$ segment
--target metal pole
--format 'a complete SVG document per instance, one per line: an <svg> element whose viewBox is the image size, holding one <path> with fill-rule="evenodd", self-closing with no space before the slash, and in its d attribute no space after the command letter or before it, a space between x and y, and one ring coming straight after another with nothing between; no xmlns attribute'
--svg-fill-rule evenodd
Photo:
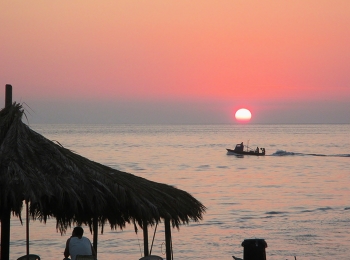
<svg viewBox="0 0 350 260"><path fill-rule="evenodd" d="M28 203L30 202L26 201L26 247L27 255L29 255L29 208Z"/></svg>
<svg viewBox="0 0 350 260"><path fill-rule="evenodd" d="M151 246L149 254L151 254L152 253L153 245L155 237L156 232L158 224L157 222L156 224L153 237Z"/></svg>

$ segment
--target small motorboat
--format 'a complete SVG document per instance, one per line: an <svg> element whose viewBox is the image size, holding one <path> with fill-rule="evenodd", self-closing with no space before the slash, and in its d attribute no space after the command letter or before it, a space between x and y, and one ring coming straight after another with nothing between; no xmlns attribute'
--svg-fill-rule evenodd
<svg viewBox="0 0 350 260"><path fill-rule="evenodd" d="M244 145L243 142L241 143L236 145L235 149L226 149L229 155L230 154L247 155L264 156L265 154L265 148L261 148L257 147L255 150L251 149L247 146ZM246 149L244 148L245 146L246 148Z"/></svg>

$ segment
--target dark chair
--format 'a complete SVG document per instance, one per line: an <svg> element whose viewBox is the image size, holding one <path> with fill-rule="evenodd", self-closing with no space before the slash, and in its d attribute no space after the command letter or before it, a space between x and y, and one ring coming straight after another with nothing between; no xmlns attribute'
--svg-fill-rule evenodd
<svg viewBox="0 0 350 260"><path fill-rule="evenodd" d="M246 239L242 242L242 246L244 247L243 259L246 260L266 260L266 253L265 248L267 248L267 244L265 240L263 239Z"/></svg>
<svg viewBox="0 0 350 260"><path fill-rule="evenodd" d="M155 255L147 255L149 256L145 256L139 259L140 260L163 260L163 258L159 256Z"/></svg>
<svg viewBox="0 0 350 260"><path fill-rule="evenodd" d="M17 260L40 260L40 256L33 254L28 254L30 255L25 255L18 258Z"/></svg>
<svg viewBox="0 0 350 260"><path fill-rule="evenodd" d="M92 255L77 255L76 258L76 260L95 260L95 257Z"/></svg>

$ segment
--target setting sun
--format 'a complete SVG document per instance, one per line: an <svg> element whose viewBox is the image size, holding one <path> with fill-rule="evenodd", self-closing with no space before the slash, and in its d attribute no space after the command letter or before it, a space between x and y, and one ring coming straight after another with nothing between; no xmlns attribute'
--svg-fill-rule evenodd
<svg viewBox="0 0 350 260"><path fill-rule="evenodd" d="M251 118L251 113L248 109L242 108L238 110L237 111L235 114L235 118L239 121L249 121Z"/></svg>

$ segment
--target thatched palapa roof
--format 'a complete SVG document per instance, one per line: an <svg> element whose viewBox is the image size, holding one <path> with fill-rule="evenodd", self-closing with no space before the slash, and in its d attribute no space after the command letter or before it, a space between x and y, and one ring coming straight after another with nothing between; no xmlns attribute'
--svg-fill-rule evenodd
<svg viewBox="0 0 350 260"><path fill-rule="evenodd" d="M180 224L202 219L202 215L205 211L205 207L187 192L168 185L155 182L99 164L77 154L55 142L49 140L29 128L22 120L24 113L22 106L16 102L0 111L0 208L10 208L13 213L20 216L24 200L30 203L30 213L32 217L45 221L49 217L56 217L58 228L63 232L74 222L89 224L91 228L93 218L98 218L99 224L109 223L111 228L124 227L126 223L134 222L140 225L145 221L149 223L157 223L164 219L170 219L173 226L179 227Z"/></svg>

